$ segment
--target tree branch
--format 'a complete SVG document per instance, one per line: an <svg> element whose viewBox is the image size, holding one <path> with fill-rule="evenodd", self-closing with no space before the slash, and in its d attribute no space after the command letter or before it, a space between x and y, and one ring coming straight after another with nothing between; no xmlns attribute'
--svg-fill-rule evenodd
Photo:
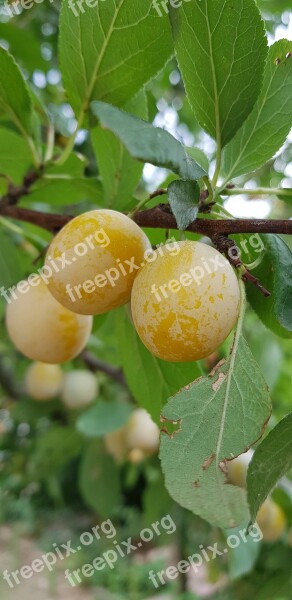
<svg viewBox="0 0 292 600"><path fill-rule="evenodd" d="M100 371L104 373L109 377L125 387L127 386L122 369L117 368L107 364L100 360L96 358L93 354L86 350L85 349L80 356L91 371L95 372Z"/></svg>
<svg viewBox="0 0 292 600"><path fill-rule="evenodd" d="M273 220L251 219L223 219L217 220L198 218L187 228L188 231L205 235L211 238L215 235L220 234L228 235L232 234L257 233L261 233L292 234L292 220ZM73 216L40 212L0 203L0 215L22 221L31 223L54 233L58 231L73 218ZM169 209L168 205L162 204L150 209L138 212L134 217L134 220L139 226L147 228L178 229L175 218Z"/></svg>

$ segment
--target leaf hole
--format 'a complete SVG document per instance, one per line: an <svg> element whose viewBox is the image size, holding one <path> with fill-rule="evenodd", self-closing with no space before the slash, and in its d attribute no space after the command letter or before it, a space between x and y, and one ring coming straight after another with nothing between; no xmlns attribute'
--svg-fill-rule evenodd
<svg viewBox="0 0 292 600"><path fill-rule="evenodd" d="M165 423L161 429L161 433L166 433L164 434L168 435L172 440L175 435L181 431L182 431L182 419L174 420L168 419L162 416L161 414L160 418L160 422Z"/></svg>

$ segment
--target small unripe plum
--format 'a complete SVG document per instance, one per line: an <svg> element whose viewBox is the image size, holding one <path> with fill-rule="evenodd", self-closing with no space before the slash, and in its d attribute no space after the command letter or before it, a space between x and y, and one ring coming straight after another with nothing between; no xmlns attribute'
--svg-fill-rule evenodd
<svg viewBox="0 0 292 600"><path fill-rule="evenodd" d="M16 347L20 352L30 359L46 363L59 364L74 358L83 350L89 338L91 332L93 319L89 316L77 315L57 302L42 279L39 277L34 279L34 285L29 285L26 293L20 294L8 304L6 314L6 324L9 336Z"/></svg>
<svg viewBox="0 0 292 600"><path fill-rule="evenodd" d="M80 370L82 369L69 372L64 375L63 388L62 387L61 399L68 408L75 409L82 408L92 403L96 399L98 392L98 383L97 378L94 374L87 370Z"/></svg>
<svg viewBox="0 0 292 600"><path fill-rule="evenodd" d="M254 453L253 449L249 449L246 453L244 453L232 460L227 462L228 476L228 482L234 485L239 487L246 488L246 479L248 467Z"/></svg>
<svg viewBox="0 0 292 600"><path fill-rule="evenodd" d="M59 365L49 364L38 362L33 362L26 371L25 383L27 392L34 400L48 400L57 396L61 391L63 379L63 372Z"/></svg>
<svg viewBox="0 0 292 600"><path fill-rule="evenodd" d="M116 211L105 209L98 209L83 214L73 219L56 235L51 244L46 257L46 267L52 270L52 275L49 282L49 290L59 302L76 313L96 315L104 313L114 308L127 303L130 299L132 286L140 266L143 262L145 251L151 249L150 242L140 227L128 217ZM54 270L53 265L58 266L58 261L63 255L67 262L62 269Z"/></svg>
<svg viewBox="0 0 292 600"><path fill-rule="evenodd" d="M240 291L238 281L233 269L225 257L209 245L191 241L183 241L165 245L156 252L156 260L146 264L138 274L133 285L131 303L133 320L138 334L145 345L156 357L172 362L195 361L206 357L216 350L227 337L238 319L240 303ZM175 254L171 250L175 246L177 250Z"/></svg>
<svg viewBox="0 0 292 600"><path fill-rule="evenodd" d="M147 452L156 452L159 446L159 434L160 434L158 426L154 423L147 411L141 408L137 408L132 414L127 424L127 442L129 449L138 449Z"/></svg>
<svg viewBox="0 0 292 600"><path fill-rule="evenodd" d="M119 463L125 460L129 451L127 440L127 432L125 427L124 427L117 430L106 435L104 439L106 451Z"/></svg>
<svg viewBox="0 0 292 600"><path fill-rule="evenodd" d="M285 514L280 506L274 502L271 498L268 497L261 507L257 515L257 522L262 532L263 536L263 540L267 542L274 542L280 539L285 531L287 523Z"/></svg>

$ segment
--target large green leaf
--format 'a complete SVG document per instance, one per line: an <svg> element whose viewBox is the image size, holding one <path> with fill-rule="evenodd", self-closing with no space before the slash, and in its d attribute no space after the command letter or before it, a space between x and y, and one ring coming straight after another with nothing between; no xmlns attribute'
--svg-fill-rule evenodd
<svg viewBox="0 0 292 600"><path fill-rule="evenodd" d="M162 407L168 397L178 391L181 387L194 380L201 375L201 370L198 363L168 363L157 358L152 355L141 342L137 334L124 309L120 309L117 313L116 318L116 327L121 361L129 387L138 403L149 412L155 422L160 424L160 415Z"/></svg>
<svg viewBox="0 0 292 600"><path fill-rule="evenodd" d="M59 46L61 67L65 90L76 115L80 115L88 106L91 100L100 99L122 106L144 86L164 65L172 53L171 34L167 13L160 18L152 4L152 0L107 0L92 8L83 3L82 10L70 7L68 2L63 1L60 22L60 39Z"/></svg>
<svg viewBox="0 0 292 600"><path fill-rule="evenodd" d="M77 430L87 437L101 437L118 429L124 426L130 417L131 411L131 405L123 402L115 401L107 402L100 400L95 405L82 413L76 422Z"/></svg>
<svg viewBox="0 0 292 600"><path fill-rule="evenodd" d="M261 505L275 486L281 477L292 468L292 413L286 417L277 425L257 448L249 465L247 476L248 499L250 507L252 521L254 521Z"/></svg>
<svg viewBox="0 0 292 600"><path fill-rule="evenodd" d="M15 124L26 137L31 137L33 129L32 120L32 106L31 99L28 88L14 59L9 53L0 46L0 108Z"/></svg>
<svg viewBox="0 0 292 600"><path fill-rule="evenodd" d="M126 147L131 156L144 163L148 162L160 167L164 167L173 171L178 174L184 179L195 180L207 174L185 151L182 145L170 134L166 131L123 111L103 102L93 102L91 105L93 113L100 121L102 125L114 133Z"/></svg>
<svg viewBox="0 0 292 600"><path fill-rule="evenodd" d="M64 164L60 165L53 163L46 165L45 171L46 175L52 175L57 176L64 179L70 176L78 178L84 177L84 170L88 164L88 160L85 156L80 154L76 154L72 152L69 157ZM57 148L55 152L57 155Z"/></svg>
<svg viewBox="0 0 292 600"><path fill-rule="evenodd" d="M292 121L292 104L291 100L292 88L292 57L286 58L287 54L292 51L292 41L280 40L270 47L265 69L263 86L259 97L251 113L234 138L224 151L223 170L226 177L226 182L232 178L253 171L261 166L274 155L284 142L290 130Z"/></svg>
<svg viewBox="0 0 292 600"><path fill-rule="evenodd" d="M61 176L56 178L44 178L38 181L33 187L30 194L26 196L21 205L27 206L33 203L43 202L53 206L60 206L73 205L82 202L89 201L99 206L103 206L103 192L101 184L96 177L87 178L66 176L63 179Z"/></svg>
<svg viewBox="0 0 292 600"><path fill-rule="evenodd" d="M180 7L171 9L171 17L175 47L179 65L185 85L189 101L201 126L223 146L232 138L252 109L259 93L267 50L267 43L263 23L254 0L196 0L187 3L182 2Z"/></svg>
<svg viewBox="0 0 292 600"><path fill-rule="evenodd" d="M79 488L84 499L88 506L98 513L98 515L104 518L109 518L112 514L119 503L120 497L120 483L118 470L111 456L103 452L101 441L96 442L92 442L88 447L82 459L79 474Z"/></svg>
<svg viewBox="0 0 292 600"><path fill-rule="evenodd" d="M0 23L0 36L1 40L6 40L9 44L9 49L13 56L20 60L24 67L32 72L38 69L45 71L49 70L51 65L51 61L46 61L42 56L42 46L31 28L26 28L17 24L17 18L12 21L3 23Z"/></svg>
<svg viewBox="0 0 292 600"><path fill-rule="evenodd" d="M266 251L263 260L252 272L260 281L262 285L271 292L271 296L267 298L262 295L257 288L249 284L247 290L247 296L251 305L266 327L270 329L276 334L285 338L290 338L292 330L292 281L291 277L292 265L292 252L283 239L276 235L269 234L261 237L265 242Z"/></svg>
<svg viewBox="0 0 292 600"><path fill-rule="evenodd" d="M15 184L20 184L24 176L32 165L29 147L25 139L9 129L0 128L0 173L4 174L11 179L12 179Z"/></svg>
<svg viewBox="0 0 292 600"><path fill-rule="evenodd" d="M132 158L127 150L115 135L110 131L98 127L91 130L91 135L104 190L105 198L105 204L118 210L122 210L129 205L130 200L142 175L143 165ZM141 92L125 105L125 109L129 112L143 119L147 119L148 114L146 96L144 92Z"/></svg>
<svg viewBox="0 0 292 600"><path fill-rule="evenodd" d="M247 524L248 514L245 492L241 489L226 483L226 461L248 449L261 435L270 414L270 402L268 390L257 364L253 358L245 341L239 333L236 338L231 354L226 361L221 361L210 375L199 379L172 397L162 411L166 434L162 434L160 456L168 490L173 499L178 503L216 526L227 528ZM169 432L170 426L175 426L175 432Z"/></svg>

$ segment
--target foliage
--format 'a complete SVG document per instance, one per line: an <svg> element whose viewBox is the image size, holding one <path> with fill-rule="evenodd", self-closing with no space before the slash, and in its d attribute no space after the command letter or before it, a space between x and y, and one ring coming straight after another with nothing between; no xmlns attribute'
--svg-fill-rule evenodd
<svg viewBox="0 0 292 600"><path fill-rule="evenodd" d="M200 235L184 231L192 223L232 218L226 209L226 199L235 194L267 199L271 218L291 219L291 149L286 141L291 127L292 43L284 38L268 45L266 27L272 32L290 6L290 1L242 0L193 0L159 14L151 0L106 0L94 8L87 5L76 15L65 0L60 5L40 4L10 19L0 16L0 106L0 287L10 288L42 266L44 252L52 234L30 222L17 222L9 218L9 207L66 216L102 206L134 215L140 208L157 206L157 198L148 198L156 185L146 181L150 162L166 203L165 215L173 214L177 227L170 231L144 228L153 246L165 241L166 237L200 239ZM219 528L246 527L271 492L292 526L291 498L285 488L273 491L281 477L291 475L291 340L291 240L275 233L261 234L263 248L260 254L253 249L248 233L233 236L238 246L246 242L238 277L249 271L272 294L267 299L250 281L246 283L248 306L244 322L244 299L241 318L233 339L228 339L209 362L171 364L153 357L138 338L127 309L121 308L105 316L97 317L88 347L92 360L84 355L63 366L64 371L97 365L101 393L91 407L70 414L59 398L40 405L28 398L22 386L28 361L19 355L8 340L4 322L5 302L0 295L0 447L1 519L17 520L19 516L34 524L44 509L55 511L67 505L74 510L92 510L100 519L111 517L135 532L169 511L184 524L177 535L179 546L186 537L192 547L196 529L210 544ZM260 590L257 598L289 599L289 551L287 537L277 545L279 559L264 546L244 545L229 557L230 576L235 580L223 599L238 600ZM103 437L124 427L132 410L137 404L146 409L161 428L160 464L154 455L139 462L115 461L105 449ZM227 462L253 446L256 450L248 472L246 491L226 483ZM119 583L101 577L95 581L115 592L119 584L126 594L130 592L121 570ZM11 189L18 191L32 172L37 175L15 201L11 200ZM142 595L144 573L143 568L131 586ZM168 127L166 115L174 115L175 127ZM220 574L227 567L221 559ZM267 425L270 432L262 441Z"/></svg>

